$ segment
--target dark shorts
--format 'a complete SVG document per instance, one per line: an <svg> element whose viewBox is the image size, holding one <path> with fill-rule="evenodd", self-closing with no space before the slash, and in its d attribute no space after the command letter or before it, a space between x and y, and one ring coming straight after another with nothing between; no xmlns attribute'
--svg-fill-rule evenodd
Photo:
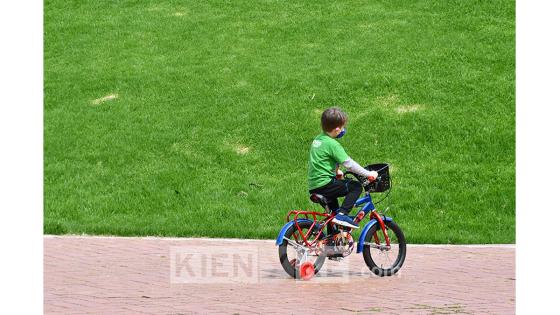
<svg viewBox="0 0 560 315"><path fill-rule="evenodd" d="M348 214L361 194L363 189L361 184L357 181L346 179L340 180L333 178L329 183L321 187L308 191L311 193L315 193L320 194L327 198L328 202L328 206L331 211L340 212ZM337 198L346 196L340 209Z"/></svg>

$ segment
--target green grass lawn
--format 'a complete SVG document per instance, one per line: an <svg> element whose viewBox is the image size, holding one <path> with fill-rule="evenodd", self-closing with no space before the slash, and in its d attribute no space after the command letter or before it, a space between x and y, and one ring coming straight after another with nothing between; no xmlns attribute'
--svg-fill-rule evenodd
<svg viewBox="0 0 560 315"><path fill-rule="evenodd" d="M79 1L45 0L44 33L44 233L52 234L68 233L263 238L274 238L291 208L320 208L307 200L307 160L310 143L320 131L319 117L324 108L337 104L349 113L348 134L340 141L352 158L361 163L391 162L394 186L389 214L399 223L411 243L515 243L515 1L172 1Z"/></svg>

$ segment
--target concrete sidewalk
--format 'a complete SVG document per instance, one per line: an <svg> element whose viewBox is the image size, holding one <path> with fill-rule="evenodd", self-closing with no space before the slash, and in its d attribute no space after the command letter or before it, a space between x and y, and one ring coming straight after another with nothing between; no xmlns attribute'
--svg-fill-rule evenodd
<svg viewBox="0 0 560 315"><path fill-rule="evenodd" d="M366 268L361 254L352 254L341 262L327 261L317 276L309 281L295 281L286 275L279 262L277 249L273 241L247 240L175 238L136 238L69 236L44 236L44 310L46 314L262 314L320 313L339 314L515 314L515 245L435 246L409 245L404 266L396 276L382 278L375 276Z"/></svg>

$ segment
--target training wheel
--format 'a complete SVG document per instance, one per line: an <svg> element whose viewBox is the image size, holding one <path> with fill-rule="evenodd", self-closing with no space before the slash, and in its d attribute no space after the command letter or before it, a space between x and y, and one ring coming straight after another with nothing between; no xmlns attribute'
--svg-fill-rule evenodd
<svg viewBox="0 0 560 315"><path fill-rule="evenodd" d="M314 276L315 272L314 265L313 263L308 261L309 262L304 262L300 267L300 275L301 279L305 280L309 280Z"/></svg>

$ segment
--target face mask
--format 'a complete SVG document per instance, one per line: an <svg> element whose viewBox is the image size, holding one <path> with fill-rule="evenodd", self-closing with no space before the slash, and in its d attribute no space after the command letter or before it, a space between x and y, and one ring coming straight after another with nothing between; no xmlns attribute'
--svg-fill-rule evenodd
<svg viewBox="0 0 560 315"><path fill-rule="evenodd" d="M342 138L346 133L346 128L343 128L341 132L335 137L337 138Z"/></svg>

